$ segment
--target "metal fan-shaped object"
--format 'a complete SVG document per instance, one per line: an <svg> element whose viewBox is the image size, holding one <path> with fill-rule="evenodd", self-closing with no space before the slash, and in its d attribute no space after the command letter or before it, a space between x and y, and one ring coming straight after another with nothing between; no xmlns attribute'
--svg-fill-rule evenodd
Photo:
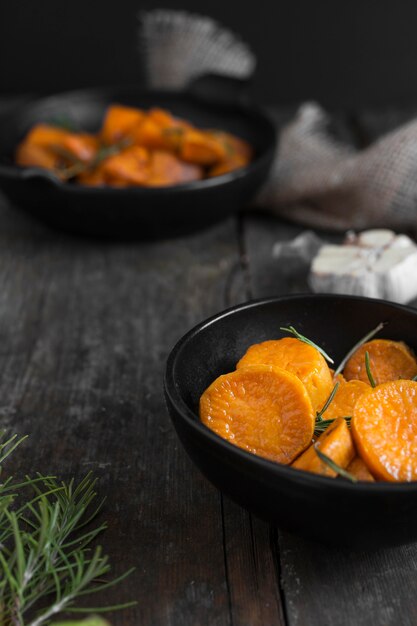
<svg viewBox="0 0 417 626"><path fill-rule="evenodd" d="M148 85L153 88L166 88L181 89L192 79L203 74L215 73L242 79L250 78L255 68L256 59L248 45L232 32L226 29L214 20L208 17L181 11L161 9L140 13L139 44Z"/></svg>

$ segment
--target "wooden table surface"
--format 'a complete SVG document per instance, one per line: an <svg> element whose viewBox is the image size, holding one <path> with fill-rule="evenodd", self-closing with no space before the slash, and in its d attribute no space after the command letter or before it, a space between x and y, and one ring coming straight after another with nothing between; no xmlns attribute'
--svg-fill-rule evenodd
<svg viewBox="0 0 417 626"><path fill-rule="evenodd" d="M3 199L0 203L0 427L31 436L15 457L13 471L45 471L65 478L92 470L99 478L99 493L108 497L102 515L110 525L100 540L111 557L115 575L134 565L136 570L123 585L107 593L106 602L137 600L137 607L110 615L113 626L375 626L417 626L417 544L371 553L355 553L325 548L268 526L223 496L201 476L185 454L170 423L164 401L162 383L165 361L170 348L194 324L227 306L252 298L304 290L303 279L284 275L271 254L274 241L293 238L301 229L270 217L247 213L187 238L151 243L107 244L73 239L50 231L20 214ZM363 145L412 114L414 110L338 114L340 130L356 144Z"/></svg>

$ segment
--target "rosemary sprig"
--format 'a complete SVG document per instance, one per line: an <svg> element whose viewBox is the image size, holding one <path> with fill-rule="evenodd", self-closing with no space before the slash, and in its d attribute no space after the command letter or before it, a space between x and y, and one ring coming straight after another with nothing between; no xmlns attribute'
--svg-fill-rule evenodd
<svg viewBox="0 0 417 626"><path fill-rule="evenodd" d="M328 419L330 420L326 420L316 421L314 430L314 434L315 436L319 436L336 420L334 419ZM348 427L350 427L351 423L352 416L341 416L346 420Z"/></svg>
<svg viewBox="0 0 417 626"><path fill-rule="evenodd" d="M102 161L109 157L119 154L122 150L131 145L131 141L126 139L108 146L101 146L98 150L95 156L91 161L85 162L78 159L72 153L58 145L51 146L53 152L72 164L55 170L56 175L62 180L68 181L80 174L86 172L91 171L97 167Z"/></svg>
<svg viewBox="0 0 417 626"><path fill-rule="evenodd" d="M0 487L0 626L46 626L63 611L88 613L122 608L132 606L135 602L98 609L85 609L77 606L77 601L85 595L106 590L120 582L130 574L131 570L114 579L105 580L110 568L108 557L103 554L100 546L93 547L92 542L107 526L103 523L84 529L93 522L102 505L94 506L96 496L94 479L89 474L77 484L72 480L68 482L59 482L55 478L39 475L33 479L29 477L17 484L9 477ZM3 434L0 438L0 460L4 460L23 440L12 437L6 440ZM95 620L84 626L104 626L103 622Z"/></svg>
<svg viewBox="0 0 417 626"><path fill-rule="evenodd" d="M320 353L329 363L333 364L334 362L328 354L320 347L312 341L301 334L292 326L287 327L280 327L280 330L287 332L293 335L298 339L303 342L313 347L320 352Z"/></svg>
<svg viewBox="0 0 417 626"><path fill-rule="evenodd" d="M322 418L324 412L328 409L334 398L340 385L338 381L334 386L327 400L324 405L320 411L316 413L316 422L318 421L319 422L323 421Z"/></svg>
<svg viewBox="0 0 417 626"><path fill-rule="evenodd" d="M314 448L321 461L327 465L335 472L340 476L354 483L358 483L358 479L347 471L334 462L331 458L321 451L319 450L318 441L314 446Z"/></svg>
<svg viewBox="0 0 417 626"><path fill-rule="evenodd" d="M376 387L376 383L371 371L370 360L369 352L367 350L365 353L365 366L367 374L368 379L370 384L372 388Z"/></svg>
<svg viewBox="0 0 417 626"><path fill-rule="evenodd" d="M334 377L341 373L345 366L348 361L355 352L364 344L373 338L377 333L381 331L385 324L384 322L380 322L374 329L370 331L355 344L349 351L342 360L338 366L334 373Z"/></svg>

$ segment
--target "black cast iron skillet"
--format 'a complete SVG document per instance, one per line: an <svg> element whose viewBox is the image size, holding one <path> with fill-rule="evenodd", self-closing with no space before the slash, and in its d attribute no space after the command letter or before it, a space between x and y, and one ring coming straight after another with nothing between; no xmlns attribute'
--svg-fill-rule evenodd
<svg viewBox="0 0 417 626"><path fill-rule="evenodd" d="M253 105L245 103L243 95L247 83L234 79L211 75L196 79L186 90L179 92L142 90L136 87L125 87L87 90L64 93L27 104L0 118L0 187L12 203L52 226L73 233L107 237L150 238L184 233L206 226L222 219L246 205L266 178L272 162L275 144L275 129L266 114ZM156 106L168 109L175 115L191 121L198 126L229 131L249 141L255 149L255 158L247 167L215 178L164 188L90 188L72 183L64 183L44 170L18 167L13 162L13 154L16 146L31 126L40 121L47 122L67 121L83 130L94 132L99 129L107 106L113 102L144 108Z"/></svg>
<svg viewBox="0 0 417 626"><path fill-rule="evenodd" d="M379 336L404 341L413 349L417 350L417 310L383 301L357 297L325 295L301 295L284 297L239 305L215 316L197 326L178 342L169 356L166 369L165 390L168 408L179 437L190 457L208 479L234 500L262 518L290 531L327 544L363 548L395 545L417 540L417 483L351 483L346 480L322 477L269 461L242 450L219 437L199 421L198 406L200 395L216 377L233 369L250 344L283 336L279 326L294 325L299 331L321 345L338 362L357 341L381 321L388 322Z"/></svg>

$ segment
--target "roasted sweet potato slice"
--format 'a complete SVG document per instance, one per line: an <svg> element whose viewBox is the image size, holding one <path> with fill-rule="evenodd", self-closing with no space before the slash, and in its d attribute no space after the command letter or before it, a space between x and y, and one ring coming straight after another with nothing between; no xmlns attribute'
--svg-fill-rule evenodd
<svg viewBox="0 0 417 626"><path fill-rule="evenodd" d="M246 166L248 164L248 160L243 157L239 155L234 155L229 157L217 164L210 168L208 174L211 177L222 175L241 168Z"/></svg>
<svg viewBox="0 0 417 626"><path fill-rule="evenodd" d="M348 466L347 471L359 481L372 482L376 482L365 463L359 456L356 456Z"/></svg>
<svg viewBox="0 0 417 626"><path fill-rule="evenodd" d="M285 370L265 365L252 366L218 377L206 390L200 398L200 415L202 422L219 435L239 447L268 459L286 464L290 463L311 442L315 417L309 397L304 386L296 376Z"/></svg>
<svg viewBox="0 0 417 626"><path fill-rule="evenodd" d="M137 146L132 146L122 151L118 154L107 158L103 161L101 166L105 179L112 184L120 186L135 185L144 185L148 179L150 174L149 164L150 160L148 151L141 147Z"/></svg>
<svg viewBox="0 0 417 626"><path fill-rule="evenodd" d="M249 143L242 139L230 133L218 130L209 130L211 131L206 131L208 135L219 141L223 144L228 155L238 155L247 162L253 158L253 150Z"/></svg>
<svg viewBox="0 0 417 626"><path fill-rule="evenodd" d="M96 154L98 147L98 141L94 136L87 133L73 133L66 130L45 124L39 124L34 126L25 138L24 143L34 145L49 150L52 154L56 154L62 160L67 160L71 161L71 157L84 162L89 162Z"/></svg>
<svg viewBox="0 0 417 626"><path fill-rule="evenodd" d="M80 173L77 177L77 182L84 185L96 187L97 186L102 186L108 183L103 165L103 163L101 163L94 168L95 169L85 171Z"/></svg>
<svg viewBox="0 0 417 626"><path fill-rule="evenodd" d="M17 164L26 167L39 167L51 170L56 170L62 162L61 157L44 147L24 141L17 147L15 158Z"/></svg>
<svg viewBox="0 0 417 626"><path fill-rule="evenodd" d="M185 132L182 139L179 155L185 161L205 166L213 166L223 161L227 158L228 154L226 147L222 142L207 132L201 131L196 129L192 129Z"/></svg>
<svg viewBox="0 0 417 626"><path fill-rule="evenodd" d="M417 375L417 360L411 351L405 343L383 339L375 339L364 344L356 351L346 364L343 374L347 380L358 379L368 383L368 378L365 363L365 355L367 351L370 359L370 366L373 378L377 384L399 379L411 379Z"/></svg>
<svg viewBox="0 0 417 626"><path fill-rule="evenodd" d="M100 135L103 143L110 145L119 142L123 139L132 138L132 131L144 121L146 114L142 110L121 105L112 105L107 110L103 123Z"/></svg>
<svg viewBox="0 0 417 626"><path fill-rule="evenodd" d="M370 385L360 380L352 380L347 382L339 381L339 386L333 399L323 415L323 419L327 420L339 417L353 416L353 410L357 400L365 391L369 390Z"/></svg>
<svg viewBox="0 0 417 626"><path fill-rule="evenodd" d="M314 410L320 410L328 398L333 388L332 376L324 358L315 348L295 338L287 337L277 340L270 340L250 346L245 354L237 364L237 368L260 364L271 365L282 368L296 375L304 384L312 402Z"/></svg>
<svg viewBox="0 0 417 626"><path fill-rule="evenodd" d="M150 160L150 174L146 184L149 186L166 186L194 181L202 178L202 169L198 166L181 162L178 158L168 152L155 150L151 153Z"/></svg>
<svg viewBox="0 0 417 626"><path fill-rule="evenodd" d="M366 391L357 401L354 409L352 423L352 432L358 452L374 476L383 480L392 481L408 481L417 480L417 382L409 380L395 380L377 386Z"/></svg>
<svg viewBox="0 0 417 626"><path fill-rule="evenodd" d="M292 467L318 474L333 477L337 476L336 472L328 465L320 459L316 452L315 445L319 446L319 450L323 453L343 469L347 467L353 459L355 455L354 443L346 422L341 416L335 420L319 438L316 443L311 446L293 462Z"/></svg>

